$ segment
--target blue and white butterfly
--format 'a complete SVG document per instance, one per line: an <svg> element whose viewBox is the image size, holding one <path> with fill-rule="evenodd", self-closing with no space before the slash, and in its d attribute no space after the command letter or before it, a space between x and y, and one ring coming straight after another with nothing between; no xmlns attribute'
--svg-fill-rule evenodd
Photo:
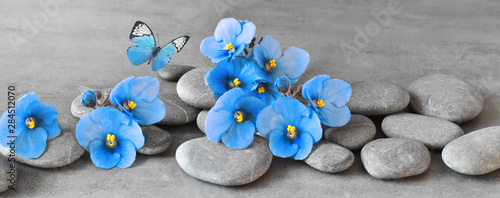
<svg viewBox="0 0 500 198"><path fill-rule="evenodd" d="M132 64L136 65L140 65L147 61L148 66L152 61L152 70L156 71L162 68L169 63L171 59L171 55L178 53L182 49L189 39L190 37L186 35L176 38L161 47L156 45L156 40L153 33L149 27L143 22L137 21L133 27L129 37L131 41L137 44L128 48L127 52L128 58Z"/></svg>

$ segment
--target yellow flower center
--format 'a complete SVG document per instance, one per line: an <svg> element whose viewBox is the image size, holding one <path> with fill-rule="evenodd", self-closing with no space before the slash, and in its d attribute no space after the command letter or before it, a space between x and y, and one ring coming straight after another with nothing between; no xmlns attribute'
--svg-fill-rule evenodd
<svg viewBox="0 0 500 198"><path fill-rule="evenodd" d="M235 118L237 122L242 122L243 120L243 113L241 111L237 111L234 115Z"/></svg>
<svg viewBox="0 0 500 198"><path fill-rule="evenodd" d="M238 79L240 78L235 78L230 84L231 88L238 87L241 83L242 82Z"/></svg>
<svg viewBox="0 0 500 198"><path fill-rule="evenodd" d="M116 140L115 135L107 134L107 139L106 137L107 141L106 142L108 147L110 148L114 148L116 145Z"/></svg>
<svg viewBox="0 0 500 198"><path fill-rule="evenodd" d="M316 107L320 108L324 106L326 104L322 101L324 100L319 99L317 100L313 100L313 105Z"/></svg>
<svg viewBox="0 0 500 198"><path fill-rule="evenodd" d="M277 60L273 59L268 62L270 63L266 63L265 66L266 71L270 71L274 69L276 66L276 61Z"/></svg>
<svg viewBox="0 0 500 198"><path fill-rule="evenodd" d="M258 90L259 95L261 93L265 93L265 87L264 86L260 86L259 85Z"/></svg>
<svg viewBox="0 0 500 198"><path fill-rule="evenodd" d="M127 106L131 109L133 109L137 106L135 102L133 101L129 101L127 104Z"/></svg>
<svg viewBox="0 0 500 198"><path fill-rule="evenodd" d="M229 51L231 52L229 53L234 53L235 51L235 49L232 43L228 43L230 44L226 44L226 50Z"/></svg>
<svg viewBox="0 0 500 198"><path fill-rule="evenodd" d="M288 125L287 130L287 135L288 137L293 139L294 138L296 137L297 133L295 127L291 125Z"/></svg>
<svg viewBox="0 0 500 198"><path fill-rule="evenodd" d="M33 129L35 126L35 120L34 119L30 117L31 118L26 119L26 125L27 125L29 129Z"/></svg>

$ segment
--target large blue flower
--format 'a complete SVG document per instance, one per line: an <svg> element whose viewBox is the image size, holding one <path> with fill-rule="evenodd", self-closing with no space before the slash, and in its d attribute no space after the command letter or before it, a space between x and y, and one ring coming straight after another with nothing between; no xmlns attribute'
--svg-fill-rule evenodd
<svg viewBox="0 0 500 198"><path fill-rule="evenodd" d="M80 145L86 149L90 154L91 159L97 168L108 169L115 167L122 168L127 168L132 165L135 160L137 150L143 147L145 139L139 125L129 117L117 110L111 107L101 107L96 109L91 113L81 118L76 127L75 131L76 137Z"/></svg>
<svg viewBox="0 0 500 198"><path fill-rule="evenodd" d="M114 88L112 90L110 94L110 100L112 104L120 107L124 113L134 118L135 121L142 125L148 125L156 123L160 121L164 118L166 111L163 102L158 98L159 90L159 82L156 78L148 76L135 78L130 77L122 81Z"/></svg>
<svg viewBox="0 0 500 198"><path fill-rule="evenodd" d="M206 38L201 42L200 47L201 53L212 60L213 63L218 63L224 60L232 61L237 55L242 55L244 50L254 37L256 31L256 27L252 22L246 21L238 21L233 18L226 18L221 20L218 24L216 28L213 36Z"/></svg>
<svg viewBox="0 0 500 198"><path fill-rule="evenodd" d="M253 87L253 83L256 79L257 75L255 74L255 70L250 67L244 67L239 59L237 59L229 62L225 61L219 62L216 67L210 70L205 74L204 78L206 83L214 92L215 97L218 98L223 94L229 90L235 87L239 87L247 91L248 91Z"/></svg>
<svg viewBox="0 0 500 198"><path fill-rule="evenodd" d="M283 53L280 43L274 38L267 33L262 40L259 45L254 46L252 50L252 56L248 56L254 58L255 64L259 67L258 74L260 76L268 81L273 82L277 79L281 77L287 77L292 85L297 81L300 76L305 70L309 62L309 54L305 51L299 48L295 47L289 47Z"/></svg>
<svg viewBox="0 0 500 198"><path fill-rule="evenodd" d="M309 100L310 104L310 108L314 110L318 114L319 118L323 124L334 127L345 125L350 119L350 111L346 105L352 93L351 85L342 80L336 79L332 79L327 75L321 75L313 78L306 82L303 87L302 92L305 99Z"/></svg>
<svg viewBox="0 0 500 198"><path fill-rule="evenodd" d="M234 149L243 149L249 146L253 140L256 129L255 124L257 115L265 106L262 101L255 97L251 96L247 96L245 92L240 88L234 88L227 92L219 98L214 107L211 108L207 115L205 126L205 132L207 136L211 141L218 142L222 141L227 146Z"/></svg>
<svg viewBox="0 0 500 198"><path fill-rule="evenodd" d="M305 159L308 156L312 149L313 144L319 141L322 136L322 131L321 124L317 115L311 110L295 99L288 97L283 97L278 99L271 105L262 110L257 119L257 129L269 142L269 146L272 153L276 156L284 158L291 157L297 160Z"/></svg>
<svg viewBox="0 0 500 198"><path fill-rule="evenodd" d="M11 136L17 136L14 141L16 153L20 156L26 158L37 158L46 150L46 141L54 138L61 134L61 130L57 119L58 115L56 108L51 104L44 102L39 102L37 95L35 93L31 92L20 98L15 104L15 112L5 111L0 119L0 142L3 147L8 148L10 147L9 143L12 139L6 137ZM8 128L11 119L14 117L15 124L15 128Z"/></svg>

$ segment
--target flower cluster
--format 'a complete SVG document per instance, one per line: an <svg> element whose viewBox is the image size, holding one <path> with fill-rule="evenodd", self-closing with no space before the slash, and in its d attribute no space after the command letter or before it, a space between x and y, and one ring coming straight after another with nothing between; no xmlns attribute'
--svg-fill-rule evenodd
<svg viewBox="0 0 500 198"><path fill-rule="evenodd" d="M208 71L205 76L206 84L212 89L217 100L216 105L208 112L205 127L205 131L209 139L215 142L221 142L232 149L243 149L249 146L253 140L254 134L258 132L269 141L269 146L273 154L280 157L292 157L297 160L301 160L307 157L311 151L312 145L322 138L322 124L329 126L343 126L350 120L350 111L346 105L351 95L351 85L339 79L332 79L327 75L320 75L308 81L303 85L294 85L305 70L309 63L309 54L304 50L293 46L283 50L278 40L268 34L263 37L258 44L254 44L256 28L252 22L227 18L220 21L215 30L214 35L203 40L200 46L201 53L212 60L216 67Z"/></svg>
<svg viewBox="0 0 500 198"><path fill-rule="evenodd" d="M40 102L36 94L31 92L22 97L15 103L15 107L4 112L0 119L0 142L3 147L8 148L13 148L11 145L15 144L15 150L18 155L25 158L36 158L40 157L46 148L47 141L60 135L61 131L57 117L58 115L56 108L51 104L44 102ZM8 137L15 137L15 139L7 138Z"/></svg>
<svg viewBox="0 0 500 198"><path fill-rule="evenodd" d="M159 91L159 83L157 79L153 77L146 76L137 78L133 77L129 77L121 82L112 89L107 91L104 95L97 91L87 91L82 94L82 103L90 107L96 107L96 109L89 114L83 117L78 123L75 131L77 140L91 155L91 159L97 168L108 169L115 167L122 168L130 167L135 160L136 151L143 147L145 140L139 125L148 125L156 123L162 120L165 114L165 106L158 97Z"/></svg>

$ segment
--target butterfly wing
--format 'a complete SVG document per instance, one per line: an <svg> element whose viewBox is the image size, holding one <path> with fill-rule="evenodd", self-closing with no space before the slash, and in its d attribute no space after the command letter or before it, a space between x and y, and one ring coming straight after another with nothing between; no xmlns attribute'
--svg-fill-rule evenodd
<svg viewBox="0 0 500 198"><path fill-rule="evenodd" d="M154 35L151 29L144 23L138 20L133 27L129 37L131 41L137 44L128 48L127 53L129 59L131 63L135 65L139 65L151 59L154 51L156 47L156 43Z"/></svg>
<svg viewBox="0 0 500 198"><path fill-rule="evenodd" d="M156 71L162 68L167 64L169 63L171 59L171 55L174 54L178 53L184 46L186 44L190 37L188 36L181 36L179 37L174 39L170 42L163 46L159 52L157 53L155 57L153 57L152 64L152 71Z"/></svg>

